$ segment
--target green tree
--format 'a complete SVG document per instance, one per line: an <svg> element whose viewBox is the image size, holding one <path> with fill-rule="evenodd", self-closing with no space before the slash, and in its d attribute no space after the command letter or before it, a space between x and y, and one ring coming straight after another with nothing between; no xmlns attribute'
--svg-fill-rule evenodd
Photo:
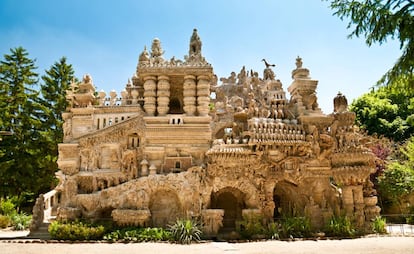
<svg viewBox="0 0 414 254"><path fill-rule="evenodd" d="M405 156L404 160L400 161L397 160L389 164L383 175L379 177L379 190L382 197L400 205L401 205L403 200L410 194L414 192L414 138L411 138L401 150L402 154Z"/></svg>
<svg viewBox="0 0 414 254"><path fill-rule="evenodd" d="M348 28L354 28L349 37L365 36L366 44L370 46L374 43L383 43L390 39L397 39L400 43L402 54L391 69L385 73L379 82L386 85L390 84L399 77L403 75L413 76L414 63L414 20L413 16L414 8L414 0L366 0L362 1L350 0L330 0L330 6L335 12L333 13L342 19L349 18Z"/></svg>
<svg viewBox="0 0 414 254"><path fill-rule="evenodd" d="M48 137L50 141L50 154L54 156L57 160L58 151L56 146L63 141L63 131L62 127L63 123L62 114L68 105L66 98L66 90L68 90L71 83L74 78L74 71L72 65L68 64L65 57L62 57L59 61L54 63L49 70L46 70L46 74L42 76L43 83L41 86L41 91L44 101L43 103L48 110L46 116L45 124L49 131Z"/></svg>
<svg viewBox="0 0 414 254"><path fill-rule="evenodd" d="M414 89L409 89L407 84L414 84L414 78L400 77L388 86L379 88L363 95L356 99L350 106L350 110L356 113L356 120L358 125L363 129L367 130L369 134L376 134L387 137L395 141L400 142L410 137L414 130Z"/></svg>
<svg viewBox="0 0 414 254"><path fill-rule="evenodd" d="M37 84L39 75L35 72L36 68L34 60L30 59L26 50L20 47L11 50L10 54L5 54L4 59L0 61L0 108L1 130L12 131L12 136L5 136L0 143L0 177L1 181L0 188L0 196L8 196L15 195L20 197L26 193L32 193L37 194L50 188L50 184L54 178L53 172L48 171L51 167L52 159L45 148L49 146L45 123L47 108L39 101L39 93L34 88Z"/></svg>

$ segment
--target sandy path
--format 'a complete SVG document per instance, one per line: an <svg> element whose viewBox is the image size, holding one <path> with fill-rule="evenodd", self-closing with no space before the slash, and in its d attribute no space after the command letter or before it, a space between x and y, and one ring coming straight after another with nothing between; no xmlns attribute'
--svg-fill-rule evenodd
<svg viewBox="0 0 414 254"><path fill-rule="evenodd" d="M286 254L312 253L323 254L365 254L414 253L414 237L373 237L350 240L299 241L293 242L273 241L246 243L240 243L234 244L217 242L187 245L182 245L163 243L114 244L100 243L88 244L24 243L8 243L5 241L0 242L0 253L5 254L21 254L44 253L74 254L85 253L89 254L140 253L162 254L167 253L177 254L190 253L200 253L216 254L220 253L249 254L258 253L265 254L269 253Z"/></svg>

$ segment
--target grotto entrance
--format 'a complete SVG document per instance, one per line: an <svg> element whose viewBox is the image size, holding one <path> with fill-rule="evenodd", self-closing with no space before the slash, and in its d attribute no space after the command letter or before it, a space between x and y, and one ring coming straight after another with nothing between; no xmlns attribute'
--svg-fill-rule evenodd
<svg viewBox="0 0 414 254"><path fill-rule="evenodd" d="M304 206L303 203L303 198L299 194L298 187L292 183L285 181L276 183L274 188L273 195L273 201L275 205L274 209L273 218L276 219L280 219L285 216L296 216L303 213Z"/></svg>
<svg viewBox="0 0 414 254"><path fill-rule="evenodd" d="M236 229L236 221L242 220L242 210L246 208L245 204L244 199L245 194L239 190L235 188L230 187L226 187L216 192L211 195L211 209L224 209L223 224L223 231L230 231Z"/></svg>

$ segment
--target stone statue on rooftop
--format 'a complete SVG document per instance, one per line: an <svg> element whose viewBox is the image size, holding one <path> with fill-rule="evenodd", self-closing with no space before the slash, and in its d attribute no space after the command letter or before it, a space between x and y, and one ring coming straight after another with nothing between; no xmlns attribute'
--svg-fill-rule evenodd
<svg viewBox="0 0 414 254"><path fill-rule="evenodd" d="M295 62L297 69L298 69L302 68L303 62L302 63L302 58L300 58L299 55L296 59L296 64Z"/></svg>
<svg viewBox="0 0 414 254"><path fill-rule="evenodd" d="M201 55L201 49L202 43L200 37L198 36L197 29L194 29L190 40L189 55L189 56L194 55Z"/></svg>
<svg viewBox="0 0 414 254"><path fill-rule="evenodd" d="M157 38L156 37L153 41L151 48L151 56L153 60L153 63L158 64L164 62L164 60L162 56L164 53L164 52L161 47L161 43L159 39Z"/></svg>
<svg viewBox="0 0 414 254"><path fill-rule="evenodd" d="M264 62L266 67L264 71L264 80L273 80L275 79L275 75L273 71L270 67L274 67L277 65L273 64L270 64L264 59L261 60Z"/></svg>

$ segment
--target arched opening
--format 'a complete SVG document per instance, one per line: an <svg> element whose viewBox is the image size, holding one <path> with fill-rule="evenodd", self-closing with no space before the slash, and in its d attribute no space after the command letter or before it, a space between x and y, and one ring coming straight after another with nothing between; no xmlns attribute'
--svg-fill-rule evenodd
<svg viewBox="0 0 414 254"><path fill-rule="evenodd" d="M177 98L174 97L170 99L169 106L169 114L182 114L183 112L182 106L180 100Z"/></svg>
<svg viewBox="0 0 414 254"><path fill-rule="evenodd" d="M302 215L304 210L304 204L302 198L298 192L297 186L293 184L286 181L281 182L277 183L274 189L273 194L273 201L275 205L273 217L275 219L279 219L285 216L295 216Z"/></svg>
<svg viewBox="0 0 414 254"><path fill-rule="evenodd" d="M211 209L224 209L223 224L223 231L230 230L234 230L236 226L236 221L242 220L242 210L246 208L245 204L244 199L245 194L239 190L235 188L230 187L226 187L215 193L211 194Z"/></svg>
<svg viewBox="0 0 414 254"><path fill-rule="evenodd" d="M152 195L149 207L151 214L152 222L152 226L157 227L164 227L168 225L173 223L176 219L182 217L182 209L178 197L175 192L165 190L161 190Z"/></svg>

